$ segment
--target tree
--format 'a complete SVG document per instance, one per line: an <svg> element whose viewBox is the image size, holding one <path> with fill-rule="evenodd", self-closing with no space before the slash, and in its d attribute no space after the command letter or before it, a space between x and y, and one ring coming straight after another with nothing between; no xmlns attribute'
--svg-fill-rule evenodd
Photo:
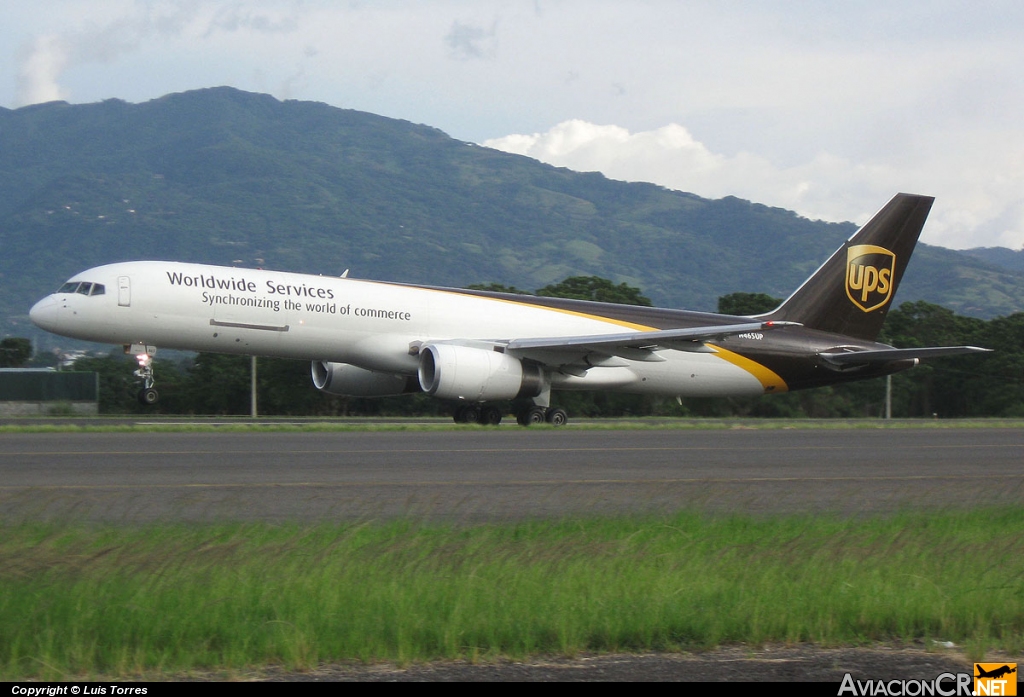
<svg viewBox="0 0 1024 697"><path fill-rule="evenodd" d="M185 387L189 405L195 413L232 415L244 415L250 413L251 369L251 359L247 356L206 353L198 353L188 371L188 375Z"/></svg>
<svg viewBox="0 0 1024 697"><path fill-rule="evenodd" d="M718 313L732 315L755 315L772 311L780 305L782 300L764 293L756 293L737 292L718 297Z"/></svg>
<svg viewBox="0 0 1024 697"><path fill-rule="evenodd" d="M0 340L0 367L5 368L13 368L22 367L29 359L32 355L32 347L30 339L19 337L11 337Z"/></svg>
<svg viewBox="0 0 1024 697"><path fill-rule="evenodd" d="M578 276L568 278L559 283L546 286L536 291L539 296L576 299L592 301L645 306L652 306L651 300L641 294L639 289L623 283L616 285L610 280L595 276Z"/></svg>

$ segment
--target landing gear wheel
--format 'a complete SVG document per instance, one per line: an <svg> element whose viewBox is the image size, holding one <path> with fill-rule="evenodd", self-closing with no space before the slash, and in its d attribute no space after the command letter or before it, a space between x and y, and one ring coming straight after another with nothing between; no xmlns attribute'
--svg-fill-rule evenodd
<svg viewBox="0 0 1024 697"><path fill-rule="evenodd" d="M132 374L142 380L142 387L137 395L138 401L145 406L151 406L157 403L159 399L159 395L157 391L154 387L155 382L152 361L152 354L156 349L140 345L137 348L144 350L136 356L138 363L138 369ZM125 348L127 353L129 348L127 345ZM136 348L133 344L132 348Z"/></svg>
<svg viewBox="0 0 1024 697"><path fill-rule="evenodd" d="M483 425L499 425L502 419L502 411L498 407L491 405L487 405L480 410L479 423Z"/></svg>
<svg viewBox="0 0 1024 697"><path fill-rule="evenodd" d="M558 408L549 409L546 415L546 421L554 426L562 426L566 424L568 420L567 412L564 409Z"/></svg>
<svg viewBox="0 0 1024 697"><path fill-rule="evenodd" d="M456 408L453 419L457 423L478 423L480 416L480 410L478 406L474 404L463 404Z"/></svg>
<svg viewBox="0 0 1024 697"><path fill-rule="evenodd" d="M536 424L541 424L545 422L545 415L547 410L543 407L536 406L532 406L520 412L516 419L520 426L528 426Z"/></svg>

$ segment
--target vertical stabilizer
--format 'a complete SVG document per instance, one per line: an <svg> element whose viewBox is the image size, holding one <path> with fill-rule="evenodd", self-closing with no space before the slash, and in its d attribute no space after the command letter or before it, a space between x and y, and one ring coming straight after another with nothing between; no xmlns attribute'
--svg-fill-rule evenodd
<svg viewBox="0 0 1024 697"><path fill-rule="evenodd" d="M875 340L892 304L896 291L933 203L934 197L905 194L897 194L833 255L775 311L767 315L767 319L799 322L810 328L871 341Z"/></svg>

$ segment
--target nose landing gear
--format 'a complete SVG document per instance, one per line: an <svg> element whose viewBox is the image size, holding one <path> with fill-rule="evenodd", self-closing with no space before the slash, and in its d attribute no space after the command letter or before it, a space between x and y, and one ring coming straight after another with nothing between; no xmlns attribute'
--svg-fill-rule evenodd
<svg viewBox="0 0 1024 697"><path fill-rule="evenodd" d="M143 345L124 346L126 353L135 353L139 368L132 373L142 381L142 386L137 395L138 401L145 406L151 406L157 403L159 399L159 393L154 387L155 382L152 361L156 351L155 347Z"/></svg>

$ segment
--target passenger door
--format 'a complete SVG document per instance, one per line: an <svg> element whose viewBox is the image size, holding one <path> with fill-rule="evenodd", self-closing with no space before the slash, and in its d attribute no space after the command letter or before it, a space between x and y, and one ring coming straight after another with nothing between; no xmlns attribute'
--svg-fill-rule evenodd
<svg viewBox="0 0 1024 697"><path fill-rule="evenodd" d="M118 279L118 305L124 307L130 307L131 294L130 289L130 280L128 276L120 276Z"/></svg>

